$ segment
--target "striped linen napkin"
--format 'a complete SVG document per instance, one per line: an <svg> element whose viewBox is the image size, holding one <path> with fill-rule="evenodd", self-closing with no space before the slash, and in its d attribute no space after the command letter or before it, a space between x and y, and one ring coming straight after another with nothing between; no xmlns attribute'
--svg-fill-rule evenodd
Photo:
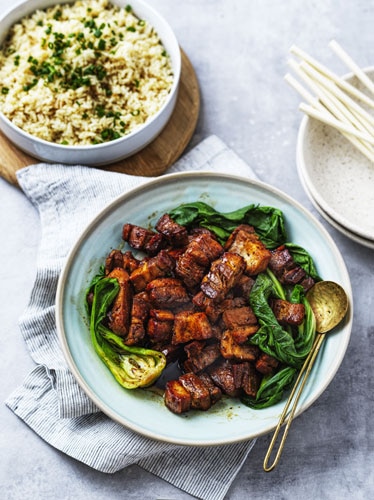
<svg viewBox="0 0 374 500"><path fill-rule="evenodd" d="M39 164L26 167L18 172L18 181L25 194L39 211L42 229L42 235L37 258L37 272L28 307L20 319L20 329L36 366L25 380L23 385L15 390L6 401L7 406L43 439L57 449L99 471L113 473L134 463L195 497L205 500L219 500L223 498L254 444L255 440L214 447L189 447L154 441L140 435L111 420L99 410L81 389L69 371L60 348L55 323L55 296L59 274L69 250L83 229L98 212L115 197L149 179L116 173L110 173L89 167ZM189 170L213 170L217 172L228 172L254 178L254 172L216 136L210 136L179 160L167 173L171 173Z"/></svg>

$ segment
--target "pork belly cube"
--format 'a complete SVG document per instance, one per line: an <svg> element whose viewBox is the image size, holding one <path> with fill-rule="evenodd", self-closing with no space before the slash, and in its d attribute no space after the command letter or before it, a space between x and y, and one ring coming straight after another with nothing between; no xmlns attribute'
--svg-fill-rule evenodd
<svg viewBox="0 0 374 500"><path fill-rule="evenodd" d="M105 275L107 275L116 267L125 269L130 275L139 265L140 261L134 257L131 251L127 251L123 253L119 250L112 250L107 257L105 263Z"/></svg>
<svg viewBox="0 0 374 500"><path fill-rule="evenodd" d="M207 367L216 361L221 355L218 341L207 345L205 341L193 341L186 345L185 344L184 350L187 355L187 358L183 365L185 371L188 371L196 373L203 371Z"/></svg>
<svg viewBox="0 0 374 500"><path fill-rule="evenodd" d="M175 266L175 262L165 250L161 250L158 254L153 257L144 260L140 263L138 268L133 271L130 276L131 281L137 293L138 292L143 291L146 287L148 283L157 278L168 276L173 270Z"/></svg>
<svg viewBox="0 0 374 500"><path fill-rule="evenodd" d="M225 250L226 250L231 246L235 239L237 234L239 231L243 231L249 234L255 234L255 230L253 226L246 224L241 224L235 228L229 236L224 246Z"/></svg>
<svg viewBox="0 0 374 500"><path fill-rule="evenodd" d="M174 413L179 414L188 411L191 407L192 398L190 392L185 389L185 388L179 380L171 380L166 383L164 394L164 401L167 408Z"/></svg>
<svg viewBox="0 0 374 500"><path fill-rule="evenodd" d="M167 246L167 242L162 234L156 233L151 236L144 247L144 250L148 255L153 256L160 252L163 249Z"/></svg>
<svg viewBox="0 0 374 500"><path fill-rule="evenodd" d="M222 315L223 322L227 329L233 329L242 326L253 325L257 324L257 319L251 307L249 306L243 306L229 309L225 309Z"/></svg>
<svg viewBox="0 0 374 500"><path fill-rule="evenodd" d="M210 232L201 232L193 237L189 244L187 249L191 254L196 262L206 267L214 260L218 258L224 251L222 246Z"/></svg>
<svg viewBox="0 0 374 500"><path fill-rule="evenodd" d="M250 344L246 345L239 344L236 340L231 330L225 330L220 341L220 348L222 356L226 359L231 359L241 361L254 361L258 358L259 351L258 347ZM254 325L245 328L245 330L254 330L253 333L257 331L258 327ZM245 332L244 335L239 339L245 338ZM249 332L246 336L247 338L251 333Z"/></svg>
<svg viewBox="0 0 374 500"><path fill-rule="evenodd" d="M253 335L258 331L259 327L259 325L255 324L257 325L248 325L238 326L232 329L228 330L229 331L232 338L232 341L236 344L241 345L245 343L248 339L249 337ZM224 330L224 331L220 338L222 339L226 330Z"/></svg>
<svg viewBox="0 0 374 500"><path fill-rule="evenodd" d="M172 246L181 247L188 245L188 233L185 227L180 225L173 220L168 214L164 214L158 221L155 227L158 232L164 235L167 240Z"/></svg>
<svg viewBox="0 0 374 500"><path fill-rule="evenodd" d="M269 262L269 267L274 273L278 278L282 275L285 270L295 267L295 263L293 258L291 254L287 248L283 245L282 245L271 251L271 258Z"/></svg>
<svg viewBox="0 0 374 500"><path fill-rule="evenodd" d="M253 286L255 282L255 280L249 276L245 274L243 274L239 279L233 290L233 292L236 296L240 296L246 299L247 300L249 296Z"/></svg>
<svg viewBox="0 0 374 500"><path fill-rule="evenodd" d="M212 262L209 272L204 277L201 283L201 290L209 297L217 301L222 301L230 289L235 286L240 277L243 273L245 269L245 261L241 256L235 253L225 252L216 260Z"/></svg>
<svg viewBox="0 0 374 500"><path fill-rule="evenodd" d="M303 288L305 293L309 291L309 289L311 289L315 283L315 281L312 277L308 276L306 276L306 277L299 282L299 283Z"/></svg>
<svg viewBox="0 0 374 500"><path fill-rule="evenodd" d="M130 315L132 306L133 294L132 287L130 281L129 274L122 268L115 268L108 274L107 278L115 278L120 286L119 291L114 301L109 314L109 327L113 332L122 337L124 337L128 334L130 323Z"/></svg>
<svg viewBox="0 0 374 500"><path fill-rule="evenodd" d="M196 374L192 373L187 373L180 376L178 380L183 386L191 395L191 408L201 410L208 410L211 406L211 402L209 389L204 383Z"/></svg>
<svg viewBox="0 0 374 500"><path fill-rule="evenodd" d="M136 345L142 342L145 336L146 331L145 328L146 323L149 313L150 306L149 304L147 295L142 291L141 293L134 295L132 305L130 317L130 325L128 334L125 339L125 344L130 345Z"/></svg>
<svg viewBox="0 0 374 500"><path fill-rule="evenodd" d="M222 360L207 368L207 372L211 378L214 384L220 388L223 393L228 395L232 397L236 397L240 395L240 390L235 385L233 372L232 365L228 360Z"/></svg>
<svg viewBox="0 0 374 500"><path fill-rule="evenodd" d="M222 392L220 388L214 384L213 380L211 378L208 373L204 372L203 372L199 374L199 377L204 383L207 387L209 391L211 403L212 405L219 401L222 397Z"/></svg>
<svg viewBox="0 0 374 500"><path fill-rule="evenodd" d="M239 229L235 230L234 236L227 241L231 244L224 246L227 251L236 253L242 256L245 262L246 268L246 273L251 276L253 276L265 271L271 258L271 253L262 242L256 233L249 232L245 229Z"/></svg>
<svg viewBox="0 0 374 500"><path fill-rule="evenodd" d="M286 285L295 285L299 283L304 280L306 276L306 272L299 266L295 266L294 268L284 271L280 279L281 283L285 284Z"/></svg>
<svg viewBox="0 0 374 500"><path fill-rule="evenodd" d="M172 340L173 344L187 343L193 340L202 340L214 337L213 336L213 331L210 323L205 313L201 312L187 311L181 311L175 315L174 326L174 330Z"/></svg>
<svg viewBox="0 0 374 500"><path fill-rule="evenodd" d="M269 264L269 268L271 269L282 284L291 285L300 284L306 292L313 286L315 282L294 260L289 250L283 245L271 251L272 255Z"/></svg>
<svg viewBox="0 0 374 500"><path fill-rule="evenodd" d="M303 321L305 316L305 308L304 304L292 303L286 300L278 299L273 299L271 302L271 306L275 316L278 322L283 325L288 325L296 326L300 325Z"/></svg>
<svg viewBox="0 0 374 500"><path fill-rule="evenodd" d="M123 264L123 268L129 272L130 275L134 270L138 268L140 261L139 259L135 258L131 251L125 251L122 256Z"/></svg>
<svg viewBox="0 0 374 500"><path fill-rule="evenodd" d="M213 236L210 232L202 232L194 235L190 240L186 249L184 253L190 255L196 263L204 267L208 267L212 261L218 258L224 251L223 247Z"/></svg>
<svg viewBox="0 0 374 500"><path fill-rule="evenodd" d="M173 310L190 302L190 299L186 289L178 278L157 278L152 281L146 286L146 290L148 293L149 298L154 307L158 309L169 309Z"/></svg>
<svg viewBox="0 0 374 500"><path fill-rule="evenodd" d="M150 315L147 326L147 333L151 342L154 344L159 344L170 343L173 329L174 319L174 315L171 311L167 310L150 309Z"/></svg>
<svg viewBox="0 0 374 500"><path fill-rule="evenodd" d="M178 259L176 263L175 272L176 276L180 278L189 290L193 290L198 287L200 283L206 272L206 268L194 260L193 255L188 252L184 252Z"/></svg>
<svg viewBox="0 0 374 500"><path fill-rule="evenodd" d="M163 235L139 226L128 223L123 225L122 234L122 239L127 242L132 248L143 251L152 256L157 254L160 250L166 246L166 241Z"/></svg>
<svg viewBox="0 0 374 500"><path fill-rule="evenodd" d="M261 353L258 359L256 360L255 367L257 371L264 375L268 375L274 372L274 371L279 365L279 361L275 358L265 353Z"/></svg>
<svg viewBox="0 0 374 500"><path fill-rule="evenodd" d="M199 286L204 275L211 262L224 252L221 244L212 236L210 232L196 234L190 241L184 253L178 258L175 271L176 275L180 277L189 289L194 289Z"/></svg>
<svg viewBox="0 0 374 500"><path fill-rule="evenodd" d="M206 314L209 320L214 323L218 320L222 312L220 304L215 302L214 300L208 297L201 291L194 295L192 299L192 303Z"/></svg>
<svg viewBox="0 0 374 500"><path fill-rule="evenodd" d="M248 396L255 397L259 388L261 380L261 376L256 370L252 363L246 362L242 362L244 363L233 364L233 368L234 382L236 387L242 389Z"/></svg>
<svg viewBox="0 0 374 500"><path fill-rule="evenodd" d="M182 345L174 345L170 343L159 345L152 347L156 350L157 350L161 352L165 355L167 362L167 364L172 363L176 361L178 361L179 365L179 361L184 354L183 347Z"/></svg>
<svg viewBox="0 0 374 500"><path fill-rule="evenodd" d="M118 268L123 268L123 255L121 251L119 250L112 250L108 255L105 260L104 270L106 277L113 269Z"/></svg>

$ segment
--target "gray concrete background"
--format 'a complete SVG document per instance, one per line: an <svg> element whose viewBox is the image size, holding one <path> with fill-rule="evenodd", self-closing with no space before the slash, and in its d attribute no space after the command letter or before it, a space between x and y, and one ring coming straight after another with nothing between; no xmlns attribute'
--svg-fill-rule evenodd
<svg viewBox="0 0 374 500"><path fill-rule="evenodd" d="M345 358L335 378L317 402L294 422L279 466L270 475L262 471L262 461L271 437L265 435L259 439L227 494L227 500L341 499L345 500L374 498L373 410L373 282L374 266L373 251L349 240L326 223L316 212L303 190L297 175L295 156L298 128L302 117L297 109L301 98L284 82L290 45L296 44L338 73L346 73L346 68L327 46L334 37L362 67L374 64L374 2L367 0L316 0L303 2L296 0L204 0L152 0L152 4L168 19L196 71L201 91L201 112L197 128L189 148L211 134L216 134L253 168L258 177L291 195L314 213L331 234L345 259L351 277L355 303L354 323L351 341ZM10 499L99 500L104 499L185 500L193 498L134 465L113 475L99 473L53 449L44 442L2 404L0 408L0 489L2 498ZM36 270L36 255L40 236L39 215L19 190L0 178L0 302L1 306L0 395L1 402L20 384L33 366L17 326L17 321L27 304ZM0 12L9 6L8 0L0 0Z"/></svg>

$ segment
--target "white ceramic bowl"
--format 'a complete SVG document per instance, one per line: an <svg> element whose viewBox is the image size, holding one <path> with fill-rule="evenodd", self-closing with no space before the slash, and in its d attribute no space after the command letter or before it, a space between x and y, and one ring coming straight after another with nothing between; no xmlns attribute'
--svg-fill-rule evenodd
<svg viewBox="0 0 374 500"><path fill-rule="evenodd" d="M365 244L366 241L372 246L374 242L374 221L372 215L374 208L374 174L373 163L360 152L339 132L333 128L305 115L301 122L298 135L297 148L297 165L299 177L303 185L307 187L306 192L312 203L316 205L324 218L329 222L334 221L335 228L353 240ZM343 77L360 90L365 92L363 85L350 73ZM374 67L365 68L366 73L372 80L374 77ZM367 109L369 113L373 114L373 110Z"/></svg>
<svg viewBox="0 0 374 500"><path fill-rule="evenodd" d="M97 166L112 163L130 156L141 150L158 136L169 120L175 107L178 94L181 68L181 55L178 42L171 28L164 18L159 15L151 6L141 0L112 0L113 4L123 7L130 3L134 12L139 18L147 20L156 30L163 44L171 59L174 76L173 84L170 92L161 109L145 123L127 135L112 141L95 145L71 146L52 143L33 136L16 126L0 112L0 128L4 135L21 150L38 159L48 162ZM44 9L59 3L71 3L75 0L28 0L10 9L0 20L0 45L2 44L5 36L13 24L38 9Z"/></svg>
<svg viewBox="0 0 374 500"><path fill-rule="evenodd" d="M184 202L203 201L213 206L218 211L228 212L253 203L276 207L283 211L289 240L302 246L311 254L322 278L339 283L346 291L352 306L352 293L349 277L342 257L334 242L320 223L298 203L280 191L263 183L235 176L200 172L190 172L163 176L120 196L98 214L81 235L68 256L59 280L56 301L56 322L62 348L70 369L83 389L102 411L114 420L146 436L163 441L188 445L205 446L229 443L250 439L274 429L284 405L284 400L271 407L260 410L254 410L231 398L224 398L206 412L192 411L182 415L175 415L166 408L161 396L148 390L125 390L116 381L96 354L91 343L87 316L84 305L85 291L110 250L123 244L121 232L124 223L129 222L147 227L153 226L161 215ZM345 319L326 339L302 394L297 414L303 412L321 395L333 378L343 359L349 340L352 326L353 308L351 307Z"/></svg>

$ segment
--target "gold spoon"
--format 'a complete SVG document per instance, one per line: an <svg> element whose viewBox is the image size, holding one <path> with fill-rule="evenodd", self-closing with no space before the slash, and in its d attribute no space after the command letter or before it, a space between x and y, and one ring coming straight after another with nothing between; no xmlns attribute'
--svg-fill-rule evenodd
<svg viewBox="0 0 374 500"><path fill-rule="evenodd" d="M307 292L306 297L313 311L316 322L316 331L318 334L310 351L306 358L280 417L263 463L263 467L266 472L273 470L279 461L287 435L295 413L301 394L322 344L326 333L330 331L342 321L348 309L348 298L343 288L335 282L329 281L319 281ZM278 450L272 464L268 465L271 455L273 451L282 426L286 420L287 412L296 393L296 396L291 409L283 435L280 441Z"/></svg>

